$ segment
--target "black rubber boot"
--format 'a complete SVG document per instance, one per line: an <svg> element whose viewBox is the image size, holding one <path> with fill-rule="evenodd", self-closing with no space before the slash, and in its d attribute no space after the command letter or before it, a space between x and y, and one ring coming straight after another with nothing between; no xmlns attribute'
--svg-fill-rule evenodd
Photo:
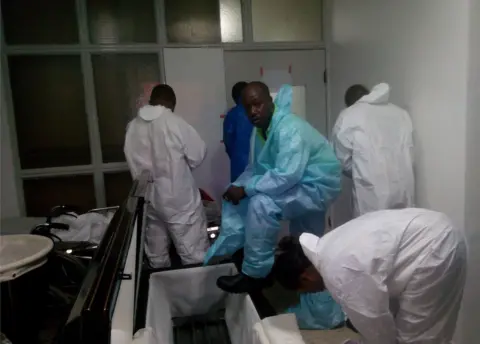
<svg viewBox="0 0 480 344"><path fill-rule="evenodd" d="M269 287L273 285L273 280L270 278L253 278L242 273L236 275L230 276L223 276L217 279L217 286L221 289L229 293L239 294L242 293L248 293L258 291Z"/></svg>

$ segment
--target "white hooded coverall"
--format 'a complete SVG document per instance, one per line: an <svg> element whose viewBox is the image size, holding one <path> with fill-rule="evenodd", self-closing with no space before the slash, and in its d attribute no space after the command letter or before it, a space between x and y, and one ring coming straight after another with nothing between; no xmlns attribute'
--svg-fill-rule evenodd
<svg viewBox="0 0 480 344"><path fill-rule="evenodd" d="M146 105L140 109L136 118L129 123L126 134L124 150L127 162L133 177L138 178L143 171L149 171L154 181L148 197L150 204L147 211L146 246L146 253L152 266L156 268L170 266L169 245L171 239L184 265L202 262L209 245L208 240L206 219L199 191L192 175L192 170L201 164L206 154L206 147L204 142L192 127L169 109L162 106L156 106Z"/></svg>
<svg viewBox="0 0 480 344"><path fill-rule="evenodd" d="M387 209L405 208L414 206L413 144L411 119L406 111L390 103L389 98L390 89L388 84L379 84L372 89L371 93L363 97L341 113L334 127L332 139L335 152L343 167L344 174L353 179L353 207L354 217L373 211Z"/></svg>
<svg viewBox="0 0 480 344"><path fill-rule="evenodd" d="M409 208L400 210L386 210L370 213L348 222L320 238L310 234L302 234L300 240L304 253L323 277L326 288L331 292L333 298L340 304L352 323L364 338L366 344L446 344L451 342L454 332L466 277L467 261L467 249L463 231L456 229L445 215L430 210Z"/></svg>

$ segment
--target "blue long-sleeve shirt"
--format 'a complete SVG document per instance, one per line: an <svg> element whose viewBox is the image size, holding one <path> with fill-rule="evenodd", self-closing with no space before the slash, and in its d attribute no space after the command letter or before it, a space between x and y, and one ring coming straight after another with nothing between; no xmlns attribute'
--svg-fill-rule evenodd
<svg viewBox="0 0 480 344"><path fill-rule="evenodd" d="M228 112L223 123L223 139L226 149L226 151L230 159L231 175L231 181L234 182L243 172L248 164L250 147L250 140L253 126L248 119L244 107L240 104L238 104Z"/></svg>

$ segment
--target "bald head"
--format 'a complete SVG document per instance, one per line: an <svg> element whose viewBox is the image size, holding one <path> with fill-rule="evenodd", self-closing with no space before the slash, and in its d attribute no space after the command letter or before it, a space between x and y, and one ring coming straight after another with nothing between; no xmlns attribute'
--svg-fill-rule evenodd
<svg viewBox="0 0 480 344"><path fill-rule="evenodd" d="M368 94L369 94L369 90L364 86L359 84L357 84L348 88L345 95L345 103L347 107L349 107L356 103L356 102L364 96Z"/></svg>
<svg viewBox="0 0 480 344"><path fill-rule="evenodd" d="M266 130L270 124L271 118L273 114L274 110L273 100L272 100L268 86L262 82L256 81L248 84L243 91L242 98L242 102L246 110L247 116L254 126Z"/></svg>
<svg viewBox="0 0 480 344"><path fill-rule="evenodd" d="M270 91L268 87L265 83L259 81L255 81L247 84L247 86L244 91L244 93L247 89L254 90L262 94L262 95L270 97Z"/></svg>

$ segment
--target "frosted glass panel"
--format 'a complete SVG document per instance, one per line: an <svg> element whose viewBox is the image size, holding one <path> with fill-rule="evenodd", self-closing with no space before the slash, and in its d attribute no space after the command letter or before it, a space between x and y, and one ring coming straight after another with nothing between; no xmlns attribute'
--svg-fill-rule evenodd
<svg viewBox="0 0 480 344"><path fill-rule="evenodd" d="M242 19L241 4L240 0L220 0L220 18L221 32L222 42L243 42Z"/></svg>
<svg viewBox="0 0 480 344"><path fill-rule="evenodd" d="M160 77L157 54L103 54L103 55L92 55L98 118L103 158L103 162L116 162L125 161L123 150L124 138L127 124L136 114L137 110L136 103L143 90L143 84L153 82L160 82Z"/></svg>
<svg viewBox="0 0 480 344"><path fill-rule="evenodd" d="M218 43L221 41L220 28L220 17L219 4L218 0L165 0L165 14L166 20L168 41L172 43Z"/></svg>
<svg viewBox="0 0 480 344"><path fill-rule="evenodd" d="M127 198L133 183L132 178L130 172L117 172L113 173L104 173L104 179L106 198L107 206L111 206L122 205Z"/></svg>
<svg viewBox="0 0 480 344"><path fill-rule="evenodd" d="M87 0L88 18L88 22L91 42L103 44L130 43L152 43L156 42L156 31L155 14L153 0L138 0L134 1L126 0Z"/></svg>
<svg viewBox="0 0 480 344"><path fill-rule="evenodd" d="M78 42L78 28L75 7L75 0L64 0L60 1L42 0L2 0L1 4L5 34L7 44L66 44Z"/></svg>
<svg viewBox="0 0 480 344"><path fill-rule="evenodd" d="M93 178L91 175L79 175L77 176L57 177L33 179L24 180L23 185L25 199L26 211L26 216L43 217L48 216L51 208L55 206L64 204L78 207L79 212L85 212L96 207Z"/></svg>
<svg viewBox="0 0 480 344"><path fill-rule="evenodd" d="M322 38L322 1L318 0L254 0L252 3L252 11L253 31L254 41L260 42L273 41L320 41Z"/></svg>
<svg viewBox="0 0 480 344"><path fill-rule="evenodd" d="M22 169L79 165L91 164L89 141L80 56L57 56L10 56L9 61L10 78L13 100L18 144Z"/></svg>

